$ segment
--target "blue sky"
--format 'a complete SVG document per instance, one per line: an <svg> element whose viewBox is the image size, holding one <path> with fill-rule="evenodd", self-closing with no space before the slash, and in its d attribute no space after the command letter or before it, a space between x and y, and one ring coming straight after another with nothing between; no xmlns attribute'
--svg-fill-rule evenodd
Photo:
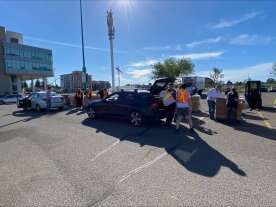
<svg viewBox="0 0 276 207"><path fill-rule="evenodd" d="M115 65L120 67L123 72L122 77L123 84L130 83L146 83L150 81L151 65L168 57L183 58L190 58L195 66L195 74L208 76L212 67L218 67L224 70L225 80L240 81L248 78L265 80L270 77L269 73L273 62L276 62L276 1L210 1L128 0L117 1L113 0L83 0L84 36L86 48L85 53L88 73L92 75L95 80L111 80L109 44L107 35L106 16L106 10L110 8L114 11L115 34ZM80 29L79 0L12 0L6 1L0 0L0 25L5 26L7 30L22 32L25 44L52 49L56 78L61 74L82 68Z"/></svg>

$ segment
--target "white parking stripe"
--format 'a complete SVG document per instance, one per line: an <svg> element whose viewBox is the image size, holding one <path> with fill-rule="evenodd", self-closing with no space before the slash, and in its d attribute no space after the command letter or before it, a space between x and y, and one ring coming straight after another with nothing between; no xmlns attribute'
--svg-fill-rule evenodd
<svg viewBox="0 0 276 207"><path fill-rule="evenodd" d="M140 172L144 169L148 167L149 167L155 163L159 160L166 156L169 153L165 152L164 152L153 160L142 165L132 170L122 177L118 182L119 183L123 182L124 181L130 177L131 176Z"/></svg>
<svg viewBox="0 0 276 207"><path fill-rule="evenodd" d="M122 140L118 140L109 146L105 149L98 153L97 153L95 157L91 159L91 162L94 162L96 159L104 154L109 151L117 145L127 137L133 136L140 137L138 136L143 136L146 132L150 130L150 128L145 128L145 129L139 132L138 134L134 135L126 135L125 138L121 139Z"/></svg>
<svg viewBox="0 0 276 207"><path fill-rule="evenodd" d="M118 140L105 149L97 154L96 155L92 160L91 158L91 162L95 161L97 158L109 151L118 144L119 144L121 140Z"/></svg>

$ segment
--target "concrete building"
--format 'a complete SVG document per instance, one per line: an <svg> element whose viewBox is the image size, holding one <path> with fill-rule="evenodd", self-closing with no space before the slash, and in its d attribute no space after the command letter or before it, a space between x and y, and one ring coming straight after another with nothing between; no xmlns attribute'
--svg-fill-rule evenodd
<svg viewBox="0 0 276 207"><path fill-rule="evenodd" d="M6 31L5 27L0 26L0 94L13 93L20 93L22 89L21 87L22 81L27 80L40 79L40 78L44 79L45 84L46 82L46 77L53 77L53 69L52 50L46 49L25 45L23 43L23 38L22 34L15 32L10 31Z"/></svg>
<svg viewBox="0 0 276 207"><path fill-rule="evenodd" d="M62 89L67 92L74 92L79 88L83 89L82 88L83 84L85 80L85 77L82 71L72 71L72 73L70 74L64 74L60 76L60 84ZM91 88L91 75L87 75L88 88Z"/></svg>

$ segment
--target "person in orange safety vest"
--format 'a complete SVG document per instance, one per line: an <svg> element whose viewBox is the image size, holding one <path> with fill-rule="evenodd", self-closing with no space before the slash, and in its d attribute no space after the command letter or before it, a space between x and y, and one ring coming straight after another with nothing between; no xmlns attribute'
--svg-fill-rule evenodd
<svg viewBox="0 0 276 207"><path fill-rule="evenodd" d="M190 97L191 97L189 92L186 88L186 84L182 84L179 88L177 92L176 101L176 131L179 131L179 127L180 123L183 119L183 118L187 118L189 122L189 126L191 131L194 131L193 127L191 111L190 102Z"/></svg>

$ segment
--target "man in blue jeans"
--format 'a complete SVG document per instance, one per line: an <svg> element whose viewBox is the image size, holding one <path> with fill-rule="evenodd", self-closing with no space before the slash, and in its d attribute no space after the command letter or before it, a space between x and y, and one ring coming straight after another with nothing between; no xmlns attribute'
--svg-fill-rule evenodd
<svg viewBox="0 0 276 207"><path fill-rule="evenodd" d="M214 120L213 119L215 118L214 115L215 114L216 98L221 97L220 88L221 87L217 85L215 88L211 88L207 93L207 100L209 111L209 115L210 119Z"/></svg>

